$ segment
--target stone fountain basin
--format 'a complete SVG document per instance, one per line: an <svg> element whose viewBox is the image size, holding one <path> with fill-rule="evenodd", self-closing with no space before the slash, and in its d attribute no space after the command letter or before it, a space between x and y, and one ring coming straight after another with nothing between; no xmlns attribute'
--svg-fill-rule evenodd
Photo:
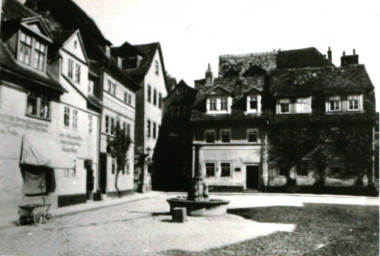
<svg viewBox="0 0 380 256"><path fill-rule="evenodd" d="M174 208L186 208L187 212L187 215L192 216L217 216L226 214L227 210L227 206L230 202L227 200L213 199L208 200L200 201L187 200L187 198L172 198L167 200L170 206L170 212L172 213Z"/></svg>

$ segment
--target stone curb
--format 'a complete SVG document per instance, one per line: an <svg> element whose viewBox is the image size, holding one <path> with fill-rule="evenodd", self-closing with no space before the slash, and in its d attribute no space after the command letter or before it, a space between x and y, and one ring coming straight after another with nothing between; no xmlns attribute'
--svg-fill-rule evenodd
<svg viewBox="0 0 380 256"><path fill-rule="evenodd" d="M129 196L135 198L129 198L126 196L120 199L109 199L106 201L98 201L100 202L93 205L83 204L74 205L61 208L58 208L50 210L50 214L51 214L53 218L57 218L66 216L73 215L85 212L107 208L135 202L145 200L150 198L157 197L163 193L157 192L149 193L143 196L136 198L132 195L133 196ZM9 228L16 227L15 224L11 224L18 219L14 217L9 219L9 222L2 224L0 222L0 230ZM70 207L78 207L82 206L85 208L78 208L70 209Z"/></svg>

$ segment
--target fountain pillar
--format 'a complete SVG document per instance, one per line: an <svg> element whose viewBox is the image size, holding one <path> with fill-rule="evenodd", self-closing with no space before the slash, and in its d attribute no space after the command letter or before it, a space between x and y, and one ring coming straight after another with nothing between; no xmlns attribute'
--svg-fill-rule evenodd
<svg viewBox="0 0 380 256"><path fill-rule="evenodd" d="M197 144L194 144L193 149L194 162L193 163L193 174L191 187L188 193L188 197L187 198L188 200L197 201L205 201L209 200L208 193L208 187L203 178L203 176L201 172L200 157L200 151L201 145Z"/></svg>

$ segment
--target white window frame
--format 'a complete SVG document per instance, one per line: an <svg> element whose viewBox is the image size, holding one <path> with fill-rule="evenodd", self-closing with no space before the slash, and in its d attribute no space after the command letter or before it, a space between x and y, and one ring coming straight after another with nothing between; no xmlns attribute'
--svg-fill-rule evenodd
<svg viewBox="0 0 380 256"><path fill-rule="evenodd" d="M81 65L77 63L75 63L74 82L75 82L79 84L80 84L81 76Z"/></svg>
<svg viewBox="0 0 380 256"><path fill-rule="evenodd" d="M46 72L47 52L48 48L46 44L42 43L33 36L20 30L19 31L17 60L23 64L37 71L42 72Z"/></svg>
<svg viewBox="0 0 380 256"><path fill-rule="evenodd" d="M72 128L76 130L78 129L78 110L74 109L73 108L72 115L73 113L72 118Z"/></svg>
<svg viewBox="0 0 380 256"><path fill-rule="evenodd" d="M278 102L277 106L278 110L278 114L287 114L291 113L291 106L290 99L280 99ZM283 112L282 109L282 105L283 105L286 104L288 105L288 110L287 112Z"/></svg>
<svg viewBox="0 0 380 256"><path fill-rule="evenodd" d="M256 128L252 129L247 129L247 142L252 143L259 143L259 130ZM254 135L252 134L256 134L256 140L254 141L250 141L249 138L250 135Z"/></svg>
<svg viewBox="0 0 380 256"><path fill-rule="evenodd" d="M159 73L159 61L157 60L155 60L155 73L158 77Z"/></svg>
<svg viewBox="0 0 380 256"><path fill-rule="evenodd" d="M205 137L204 138L206 143L215 143L216 139L216 134L215 130L206 130L204 134ZM208 134L211 134L212 133L214 138L212 142L208 142L207 139Z"/></svg>
<svg viewBox="0 0 380 256"><path fill-rule="evenodd" d="M220 142L223 143L231 143L231 130L229 129L224 129L220 131ZM229 136L228 139L229 137L228 141L223 141L223 137L224 135L228 135Z"/></svg>
<svg viewBox="0 0 380 256"><path fill-rule="evenodd" d="M208 99L208 110L211 111L209 112L218 111L217 104L217 98L213 97L212 97Z"/></svg>
<svg viewBox="0 0 380 256"><path fill-rule="evenodd" d="M362 109L362 95L348 95L347 98L347 110L353 112L357 111L361 111ZM350 102L356 100L357 102L357 108L351 108L350 106Z"/></svg>
<svg viewBox="0 0 380 256"><path fill-rule="evenodd" d="M301 98L297 98L296 101L296 105L295 107L296 113L311 113L311 97L305 97ZM306 109L301 109L305 106L303 105L306 105Z"/></svg>
<svg viewBox="0 0 380 256"><path fill-rule="evenodd" d="M92 129L93 124L93 116L89 114L88 117L88 133L90 133L91 135L93 128Z"/></svg>
<svg viewBox="0 0 380 256"><path fill-rule="evenodd" d="M328 99L326 103L326 112L338 112L342 111L342 101L340 96L331 96L329 97L328 98ZM338 102L338 109L331 109L331 103L334 102Z"/></svg>
<svg viewBox="0 0 380 256"><path fill-rule="evenodd" d="M220 111L228 111L228 97L220 97L220 105L219 103L220 107Z"/></svg>
<svg viewBox="0 0 380 256"><path fill-rule="evenodd" d="M151 126L152 128L151 122L152 124L151 120L148 119L147 122L147 128L146 126L147 132L147 138L151 138L151 134L152 136L151 131Z"/></svg>
<svg viewBox="0 0 380 256"><path fill-rule="evenodd" d="M206 162L205 163L205 169L206 177L208 178L217 177L217 166L216 162L212 162L208 161ZM208 175L208 166L206 165L211 164L213 165L213 171L214 175Z"/></svg>
<svg viewBox="0 0 380 256"><path fill-rule="evenodd" d="M223 178L231 178L232 176L232 172L233 168L232 167L232 163L229 161L221 161L219 165L220 167L220 177ZM223 164L229 164L229 174L228 176L224 176L223 173L222 163Z"/></svg>
<svg viewBox="0 0 380 256"><path fill-rule="evenodd" d="M50 100L48 96L46 94L40 93L33 91L28 91L27 96L27 101L26 105L27 105L26 111L26 115L43 119L49 120L50 118ZM35 112L30 110L34 109L36 113L32 113Z"/></svg>
<svg viewBox="0 0 380 256"><path fill-rule="evenodd" d="M93 94L94 88L94 81L90 80L88 80L88 92L89 94Z"/></svg>
<svg viewBox="0 0 380 256"><path fill-rule="evenodd" d="M70 120L70 115L71 109L69 107L65 106L64 109L64 120L63 118L64 127L68 128L70 127L70 123L72 122L70 122L71 118Z"/></svg>
<svg viewBox="0 0 380 256"><path fill-rule="evenodd" d="M261 96L256 94L252 94L247 96L247 113L260 113L261 111L261 106L260 102L261 100ZM256 108L251 108L251 104L250 104L252 100L255 100L256 102Z"/></svg>

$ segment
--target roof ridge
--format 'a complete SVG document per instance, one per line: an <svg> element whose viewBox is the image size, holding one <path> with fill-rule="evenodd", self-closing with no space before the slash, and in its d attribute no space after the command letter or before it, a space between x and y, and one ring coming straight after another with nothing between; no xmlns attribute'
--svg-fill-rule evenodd
<svg viewBox="0 0 380 256"><path fill-rule="evenodd" d="M283 52L294 52L308 50L316 50L319 52L315 47L307 47L303 48L294 49L284 50L280 50L282 49L277 50L260 52L251 53L235 54L227 54L219 55L219 59L221 57L246 57L264 55L268 54L275 55L276 55Z"/></svg>

